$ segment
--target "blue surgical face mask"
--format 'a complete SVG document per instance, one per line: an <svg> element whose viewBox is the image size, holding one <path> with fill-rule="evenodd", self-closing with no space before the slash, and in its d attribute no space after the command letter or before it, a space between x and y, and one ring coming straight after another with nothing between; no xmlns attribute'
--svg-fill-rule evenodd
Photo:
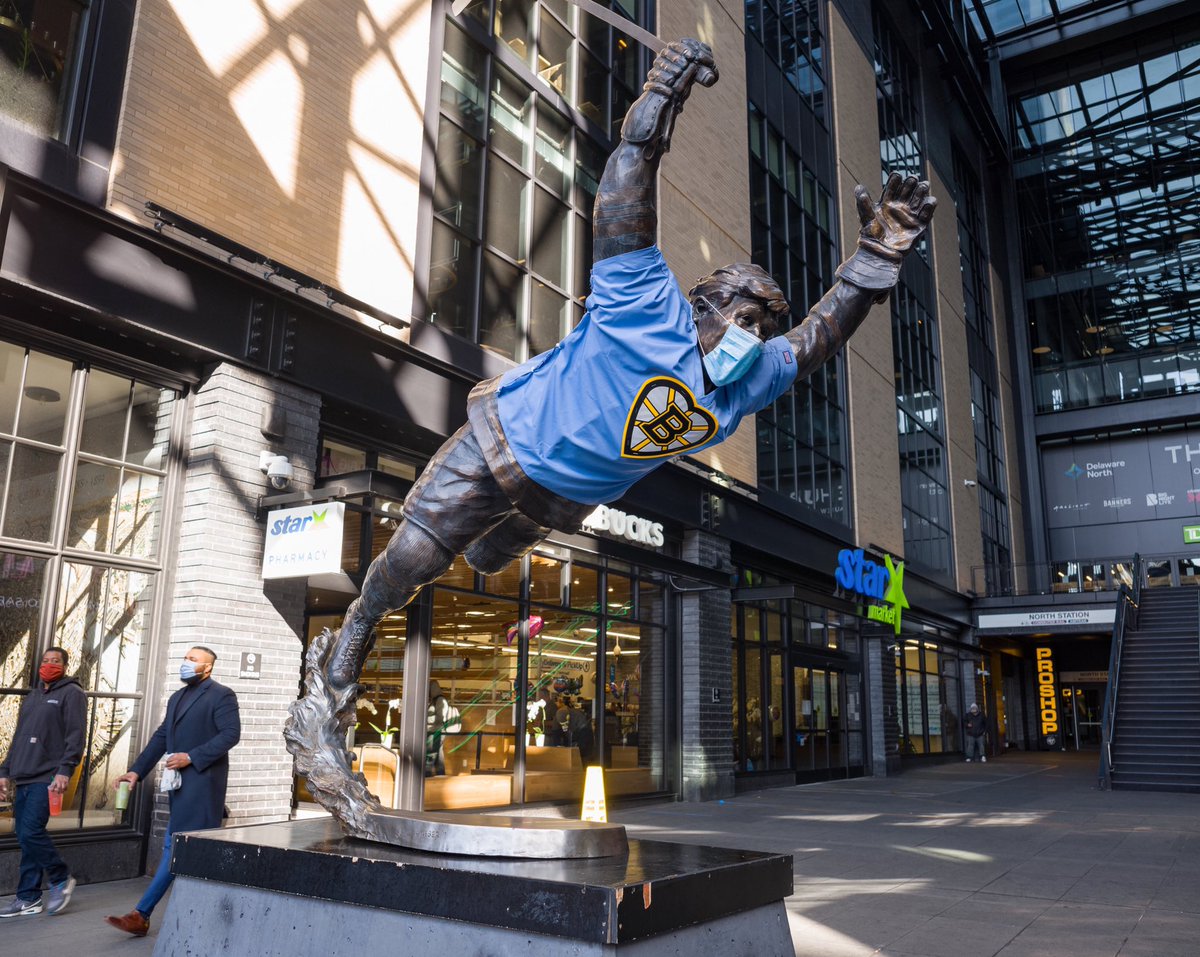
<svg viewBox="0 0 1200 957"><path fill-rule="evenodd" d="M180 679L185 683L190 684L198 680L201 676L198 672L195 663L189 660L184 660L180 667Z"/></svg>
<svg viewBox="0 0 1200 957"><path fill-rule="evenodd" d="M727 322L725 333L715 347L703 357L704 366L713 384L717 386L722 386L735 381L745 374L754 364L761 354L763 347L762 340L733 323ZM706 299L704 304L716 311Z"/></svg>

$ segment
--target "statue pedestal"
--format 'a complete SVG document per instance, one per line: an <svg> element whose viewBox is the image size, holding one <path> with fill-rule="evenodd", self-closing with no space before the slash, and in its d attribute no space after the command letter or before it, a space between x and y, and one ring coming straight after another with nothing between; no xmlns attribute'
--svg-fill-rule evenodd
<svg viewBox="0 0 1200 957"><path fill-rule="evenodd" d="M579 860L542 860L483 858L420 852L344 837L335 821L324 818L181 834L176 840L173 868L177 878L158 935L155 957L187 954L297 957L351 954L426 955L432 953L464 953L519 957L542 952L562 957L613 955L692 957L699 954L793 955L783 898L792 891L792 856L631 839L628 856ZM530 946L545 943L552 951Z"/></svg>

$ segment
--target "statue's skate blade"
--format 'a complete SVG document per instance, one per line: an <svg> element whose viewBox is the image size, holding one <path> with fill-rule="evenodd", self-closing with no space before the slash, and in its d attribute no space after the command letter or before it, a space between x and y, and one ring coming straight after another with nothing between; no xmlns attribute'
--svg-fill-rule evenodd
<svg viewBox="0 0 1200 957"><path fill-rule="evenodd" d="M621 857L629 852L625 828L616 824L477 814L466 814L373 809L366 812L364 829L357 836L380 842L429 852L478 856L547 859Z"/></svg>

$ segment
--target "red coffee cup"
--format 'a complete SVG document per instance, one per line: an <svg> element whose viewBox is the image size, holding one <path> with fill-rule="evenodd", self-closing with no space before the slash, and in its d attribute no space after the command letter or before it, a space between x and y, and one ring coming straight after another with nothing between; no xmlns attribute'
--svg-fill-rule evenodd
<svg viewBox="0 0 1200 957"><path fill-rule="evenodd" d="M63 801L63 795L61 791L57 791L52 788L48 788L49 808L49 814L52 816L57 816L61 814Z"/></svg>

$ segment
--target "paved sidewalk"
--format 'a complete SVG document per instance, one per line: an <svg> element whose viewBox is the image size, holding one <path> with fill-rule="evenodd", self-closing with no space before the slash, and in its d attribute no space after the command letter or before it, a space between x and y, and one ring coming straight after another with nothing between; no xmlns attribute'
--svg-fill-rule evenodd
<svg viewBox="0 0 1200 957"><path fill-rule="evenodd" d="M1094 756L1017 754L984 765L959 763L908 771L894 778L867 779L756 792L723 802L653 805L613 814L636 836L787 852L795 855L795 891L787 902L797 957L1195 957L1200 951L1200 801L1193 795L1096 791ZM0 953L7 957L150 955L156 927L146 939L134 940L104 925L104 914L126 912L149 881L139 880L79 887L68 910L57 917L16 918L0 923Z"/></svg>
<svg viewBox="0 0 1200 957"><path fill-rule="evenodd" d="M1195 957L1200 951L1200 806L1195 795L1096 790L1096 755L1017 754L984 764L949 763L896 776L756 792L719 804L657 806L618 816L638 836L794 853L795 890L787 902L797 957L1114 957Z"/></svg>

